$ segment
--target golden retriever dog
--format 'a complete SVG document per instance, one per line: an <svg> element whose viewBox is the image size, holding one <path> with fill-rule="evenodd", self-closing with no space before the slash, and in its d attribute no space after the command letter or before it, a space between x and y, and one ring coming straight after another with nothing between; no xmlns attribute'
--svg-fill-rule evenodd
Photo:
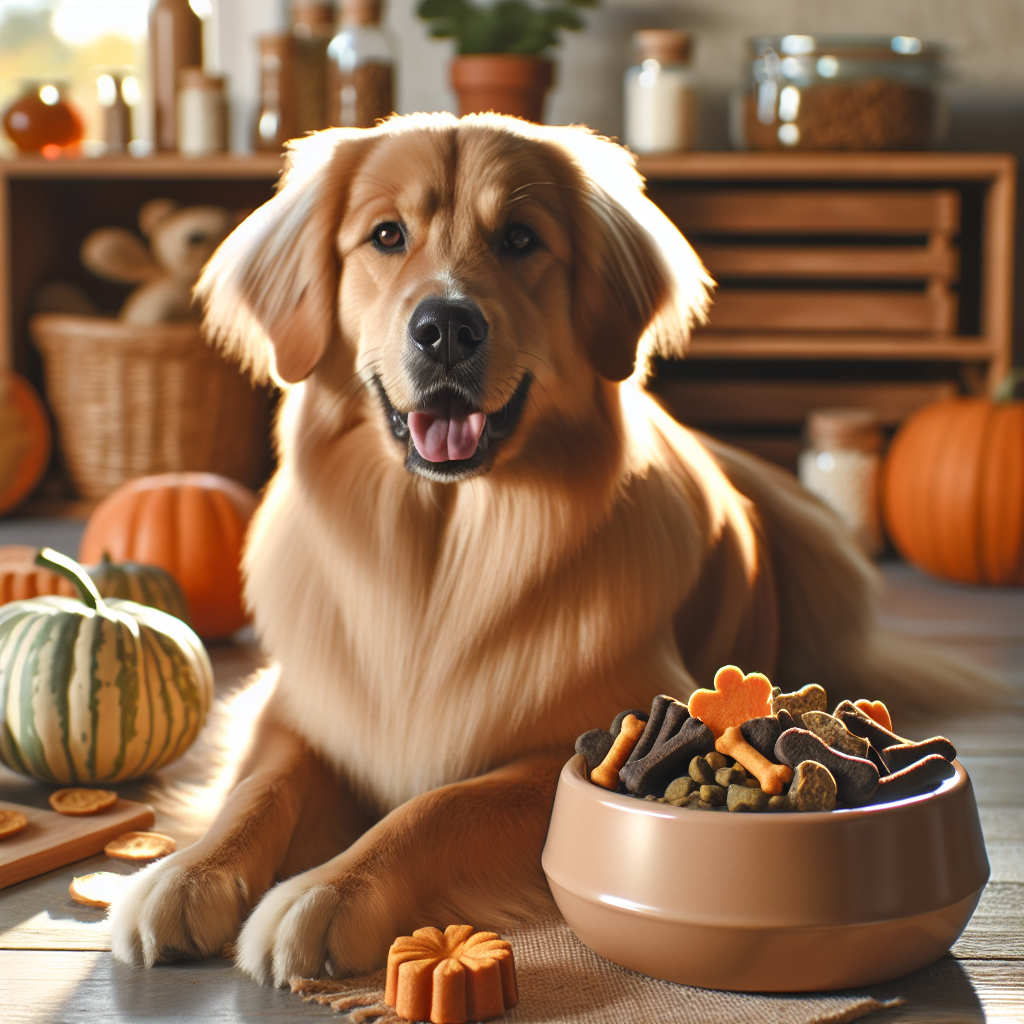
<svg viewBox="0 0 1024 1024"><path fill-rule="evenodd" d="M293 975L346 974L380 966L394 937L427 924L492 926L550 900L539 862L557 778L577 735L665 692L683 700L728 662L765 673L786 690L820 681L832 699L870 697L910 704L925 698L939 671L879 636L873 625L874 574L832 516L781 470L694 435L666 414L642 387L653 355L682 355L692 320L703 315L711 282L688 243L648 199L627 151L582 129L544 127L498 116L413 115L366 130L335 129L292 143L280 190L221 245L199 281L211 336L261 378L272 375L285 390L276 434L280 463L250 530L245 560L246 590L261 641L274 660L275 683L225 805L205 838L143 872L112 909L113 952L130 964L218 955L226 941L237 940L237 963L259 982L282 985Z"/></svg>

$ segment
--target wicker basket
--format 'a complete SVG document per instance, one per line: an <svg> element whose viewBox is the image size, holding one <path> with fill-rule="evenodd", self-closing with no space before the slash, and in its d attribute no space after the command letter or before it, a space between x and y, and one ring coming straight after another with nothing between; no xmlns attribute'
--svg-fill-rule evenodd
<svg viewBox="0 0 1024 1024"><path fill-rule="evenodd" d="M269 463L268 396L254 387L205 342L199 326L193 323L138 325L112 319L63 314L46 314L33 317L29 329L44 358L47 397L55 415L61 451L75 486L83 498L101 498L132 477L172 471L204 471L222 474L254 488L264 480Z"/></svg>

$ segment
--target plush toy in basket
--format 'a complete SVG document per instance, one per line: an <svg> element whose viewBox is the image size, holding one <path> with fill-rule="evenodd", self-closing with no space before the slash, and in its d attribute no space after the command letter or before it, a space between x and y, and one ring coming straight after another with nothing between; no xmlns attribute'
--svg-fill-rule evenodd
<svg viewBox="0 0 1024 1024"><path fill-rule="evenodd" d="M140 230L149 242L148 246L134 233L120 227L102 227L91 232L83 242L80 254L83 265L98 277L115 283L136 285L119 312L120 319L135 324L152 324L200 318L200 310L193 304L191 291L203 266L220 243L248 211L237 214L218 206L181 207L172 199L158 198L146 202L140 209L138 219Z"/></svg>

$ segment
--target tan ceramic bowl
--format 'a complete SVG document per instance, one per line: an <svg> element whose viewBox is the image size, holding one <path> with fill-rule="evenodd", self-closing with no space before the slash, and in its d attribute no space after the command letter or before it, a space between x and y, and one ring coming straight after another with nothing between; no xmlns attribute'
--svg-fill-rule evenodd
<svg viewBox="0 0 1024 1024"><path fill-rule="evenodd" d="M542 861L555 902L577 936L597 953L623 966L662 979L703 987L740 991L814 991L856 987L895 978L929 964L947 951L969 921L990 873L971 782L958 761L957 774L934 793L879 807L823 813L752 814L699 811L648 802L602 790L585 779L583 758L577 754L562 768Z"/></svg>

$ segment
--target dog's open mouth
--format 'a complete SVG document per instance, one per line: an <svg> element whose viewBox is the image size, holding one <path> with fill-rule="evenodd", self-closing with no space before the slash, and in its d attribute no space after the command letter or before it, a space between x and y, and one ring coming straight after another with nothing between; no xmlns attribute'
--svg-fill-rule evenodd
<svg viewBox="0 0 1024 1024"><path fill-rule="evenodd" d="M532 381L532 374L526 373L507 404L489 415L470 403L462 394L450 389L442 389L431 394L418 409L403 414L393 407L379 379L376 384L394 436L408 446L406 466L409 471L447 482L478 473L489 465L493 444L509 436L515 428L525 405Z"/></svg>

